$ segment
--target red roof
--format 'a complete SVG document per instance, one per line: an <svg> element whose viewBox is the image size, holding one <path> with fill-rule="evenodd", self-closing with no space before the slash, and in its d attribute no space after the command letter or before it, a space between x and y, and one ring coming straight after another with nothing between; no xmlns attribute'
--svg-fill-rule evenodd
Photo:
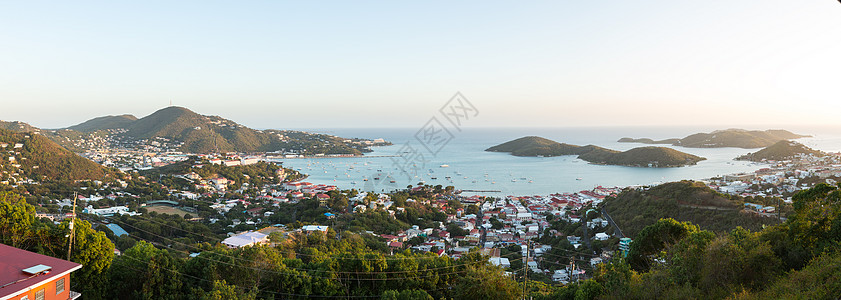
<svg viewBox="0 0 841 300"><path fill-rule="evenodd" d="M22 293L27 292L29 287L35 287L56 279L81 268L81 264L47 256L0 244L0 283L5 284L20 280L22 281L3 287L0 291L0 298L5 298ZM38 265L45 265L51 267L50 273L28 278L32 275L23 272L23 270Z"/></svg>

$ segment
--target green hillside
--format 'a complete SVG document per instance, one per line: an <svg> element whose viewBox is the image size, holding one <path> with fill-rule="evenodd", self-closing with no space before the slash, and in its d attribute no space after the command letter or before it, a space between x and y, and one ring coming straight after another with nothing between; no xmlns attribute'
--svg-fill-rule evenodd
<svg viewBox="0 0 841 300"><path fill-rule="evenodd" d="M100 130L124 128L138 119L132 115L126 114L127 115L111 116L105 116L92 119L80 124L66 128L68 129L83 132L91 132Z"/></svg>
<svg viewBox="0 0 841 300"><path fill-rule="evenodd" d="M41 130L27 123L18 121L0 121L0 129L3 129L18 132L29 132L38 131Z"/></svg>
<svg viewBox="0 0 841 300"><path fill-rule="evenodd" d="M743 201L739 199L732 199L711 189L702 183L689 181L681 181L662 184L645 190L630 189L622 192L614 198L607 198L602 205L620 227L625 235L633 237L642 229L662 218L672 218L680 222L688 221L698 225L704 230L708 230L716 232L726 232L739 226L752 230L760 230L765 225L780 223L776 218L762 217L749 213L743 212Z"/></svg>
<svg viewBox="0 0 841 300"><path fill-rule="evenodd" d="M579 158L589 162L612 165L619 165L645 167L649 166L656 167L678 167L688 165L693 165L700 161L705 160L705 158L700 157L669 148L649 146L651 147L644 147L634 148L623 152L597 151L590 151L579 156Z"/></svg>
<svg viewBox="0 0 841 300"><path fill-rule="evenodd" d="M821 151L815 150L796 142L784 140L756 152L747 154L736 158L738 160L760 161L767 160L786 160L794 158L801 155L814 155L819 156L824 154Z"/></svg>
<svg viewBox="0 0 841 300"><path fill-rule="evenodd" d="M528 136L485 149L490 152L508 152L516 156L549 156L578 155L578 158L596 164L617 165L639 167L677 167L694 164L706 158L700 157L668 148L660 147L641 147L622 152L592 145L580 146L560 143L540 137Z"/></svg>
<svg viewBox="0 0 841 300"><path fill-rule="evenodd" d="M93 132L109 129L125 129L120 135L136 140L163 138L182 143L180 151L192 153L229 152L268 152L292 149L298 149L303 154L325 153L330 154L360 154L368 149L361 146L344 143L345 139L329 135L315 134L293 131L269 130L255 130L218 116L205 116L182 107L166 107L138 120L129 115L100 117L69 128Z"/></svg>
<svg viewBox="0 0 841 300"><path fill-rule="evenodd" d="M669 139L657 141L646 138L641 138L637 139L625 137L618 140L620 142L626 142L652 144L671 144L676 146L680 146L694 148L710 148L733 147L749 149L767 147L783 140L795 139L809 136L796 134L785 130L769 130L761 131L757 130L751 131L740 129L728 129L715 131L708 133L699 133L690 135L681 139Z"/></svg>
<svg viewBox="0 0 841 300"><path fill-rule="evenodd" d="M17 172L20 178L28 178L39 181L45 177L55 181L90 180L101 180L107 175L107 169L94 162L70 152L49 139L39 134L16 132L0 129L0 144L8 144L2 151L0 155L0 167L6 172L1 175L8 176ZM22 144L21 148L14 148L15 144ZM11 161L9 157L15 157Z"/></svg>
<svg viewBox="0 0 841 300"><path fill-rule="evenodd" d="M484 151L495 152L508 152L515 156L551 156L574 155L579 154L579 146L561 143L540 137L534 136L528 136L513 140L487 149Z"/></svg>

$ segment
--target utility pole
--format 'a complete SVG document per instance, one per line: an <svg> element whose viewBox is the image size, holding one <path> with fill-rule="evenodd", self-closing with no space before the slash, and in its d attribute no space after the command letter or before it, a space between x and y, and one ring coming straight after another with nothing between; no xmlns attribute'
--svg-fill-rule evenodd
<svg viewBox="0 0 841 300"><path fill-rule="evenodd" d="M525 273L523 277L524 280L523 285L523 299L525 300L527 296L527 290L528 278L530 269L528 263L530 256L530 240L527 240L526 245L526 255L524 258L524 267L525 265L524 271Z"/></svg>
<svg viewBox="0 0 841 300"><path fill-rule="evenodd" d="M71 253L72 246L74 237L74 226L76 215L76 210L75 212L76 206L77 194L78 193L74 192L73 204L72 209L72 217L70 222L69 225L70 232L68 236L69 238L68 251L67 256L67 260L70 261Z"/></svg>

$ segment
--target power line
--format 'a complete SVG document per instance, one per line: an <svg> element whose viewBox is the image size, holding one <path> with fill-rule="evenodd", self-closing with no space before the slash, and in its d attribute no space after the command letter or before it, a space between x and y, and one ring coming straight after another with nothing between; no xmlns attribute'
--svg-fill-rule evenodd
<svg viewBox="0 0 841 300"><path fill-rule="evenodd" d="M399 274L430 271L455 268L470 264L477 264L484 263L487 261L477 261L477 262L451 266L421 269L410 271L390 271L368 272L363 273L372 275L383 274ZM300 274L293 274L241 265L235 265L227 262L206 258L201 255L196 257L207 260L233 266L238 267L244 267L259 271L263 271L294 276L305 276ZM359 274L359 272L337 271L318 270L291 268L287 267L287 269L306 272L317 272L337 274ZM128 224L122 223L133 228L175 243L181 244L194 249L200 249L200 248L151 233ZM405 279L410 279L407 277L397 277L393 278L360 278L352 280L371 281L381 281ZM257 262L216 252L211 253L221 256L253 263ZM424 278L440 276L463 273L464 271L448 273L418 277ZM315 278L326 279L336 279L325 277L315 276L307 274L306 276ZM505 256L517 254L513 252ZM349 260L354 258L345 258ZM146 240L139 237L142 240ZM410 277L415 278L416 276Z"/></svg>
<svg viewBox="0 0 841 300"><path fill-rule="evenodd" d="M381 296L363 296L355 295L337 296L315 295L306 295L302 294L286 293L270 291L265 289L257 289L257 291L286 296L305 297L330 298L378 298ZM216 283L210 280L182 273L175 270L166 269L167 271L187 277L211 283ZM146 264L148 268L148 262L145 262L130 256L124 255L120 257L130 258L132 260ZM148 270L141 270L127 265L124 266L134 270L148 273ZM235 285L231 285L237 288L247 291L251 291L251 289L246 288Z"/></svg>

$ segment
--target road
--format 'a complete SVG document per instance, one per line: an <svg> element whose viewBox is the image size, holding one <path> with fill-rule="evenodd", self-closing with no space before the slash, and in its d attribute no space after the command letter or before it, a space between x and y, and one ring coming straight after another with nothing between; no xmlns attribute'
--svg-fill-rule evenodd
<svg viewBox="0 0 841 300"><path fill-rule="evenodd" d="M612 218L606 211L607 210L603 208L602 210L602 214L607 220L615 229L615 231L614 235L618 235L620 237L625 237L624 233L621 231L620 227L616 224Z"/></svg>

